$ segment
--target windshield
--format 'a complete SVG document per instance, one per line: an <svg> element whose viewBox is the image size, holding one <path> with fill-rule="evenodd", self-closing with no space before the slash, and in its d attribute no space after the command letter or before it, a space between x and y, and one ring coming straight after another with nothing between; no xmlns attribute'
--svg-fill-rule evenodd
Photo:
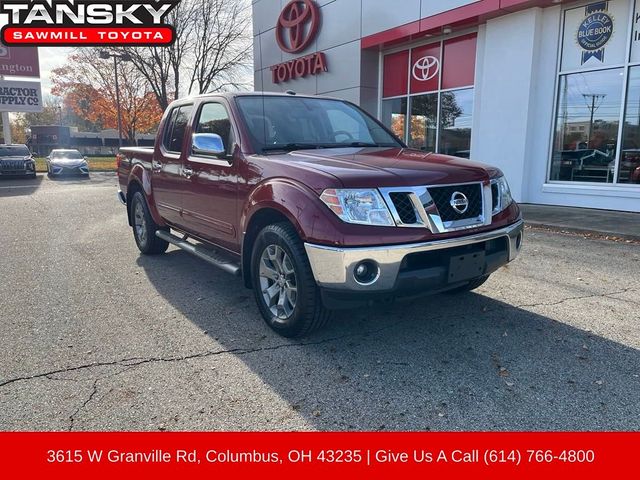
<svg viewBox="0 0 640 480"><path fill-rule="evenodd" d="M60 151L58 152L52 152L50 158L53 159L82 159L84 158L82 154L80 152L76 151Z"/></svg>
<svg viewBox="0 0 640 480"><path fill-rule="evenodd" d="M398 147L402 146L394 136L360 109L343 101L317 98L289 97L275 97L248 96L237 98L237 104L247 125L255 152L264 152L274 150L292 150L318 148L361 147Z"/></svg>
<svg viewBox="0 0 640 480"><path fill-rule="evenodd" d="M4 145L0 145L0 157L14 157L12 156L20 157L25 157L30 156L30 151L26 146L20 145L10 145L12 146Z"/></svg>

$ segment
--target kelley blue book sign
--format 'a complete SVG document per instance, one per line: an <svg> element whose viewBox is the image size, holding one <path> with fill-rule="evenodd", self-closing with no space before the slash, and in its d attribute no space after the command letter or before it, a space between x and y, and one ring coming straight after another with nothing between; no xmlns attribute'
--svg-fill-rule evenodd
<svg viewBox="0 0 640 480"><path fill-rule="evenodd" d="M562 54L562 71L569 71L608 65L618 65L624 63L630 36L629 27L629 15L630 7L629 0L610 0L608 1L598 1L579 7L566 10L564 21L564 32Z"/></svg>
<svg viewBox="0 0 640 480"><path fill-rule="evenodd" d="M11 112L40 112L43 110L42 105L42 94L40 82L16 81L0 80L0 111Z"/></svg>

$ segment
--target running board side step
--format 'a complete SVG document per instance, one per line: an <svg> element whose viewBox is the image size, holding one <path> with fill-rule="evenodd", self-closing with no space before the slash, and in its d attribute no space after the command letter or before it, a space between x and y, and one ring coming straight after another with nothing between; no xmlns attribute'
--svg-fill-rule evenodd
<svg viewBox="0 0 640 480"><path fill-rule="evenodd" d="M240 266L219 253L199 245L195 245L190 243L184 239L177 237L166 231L158 230L156 232L156 236L195 256L220 269L235 276L239 276L241 271Z"/></svg>

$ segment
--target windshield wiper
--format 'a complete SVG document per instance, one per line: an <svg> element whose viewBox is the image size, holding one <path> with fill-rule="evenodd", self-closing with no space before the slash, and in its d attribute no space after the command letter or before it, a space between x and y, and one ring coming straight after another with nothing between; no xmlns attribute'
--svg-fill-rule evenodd
<svg viewBox="0 0 640 480"><path fill-rule="evenodd" d="M266 146L262 148L262 152L275 151L288 151L305 150L325 148L324 146L315 144L292 143L288 143L290 144L278 145Z"/></svg>
<svg viewBox="0 0 640 480"><path fill-rule="evenodd" d="M348 146L353 147L370 147L374 148L391 147L396 147L396 145L390 144L375 143L365 142L352 142L348 144Z"/></svg>

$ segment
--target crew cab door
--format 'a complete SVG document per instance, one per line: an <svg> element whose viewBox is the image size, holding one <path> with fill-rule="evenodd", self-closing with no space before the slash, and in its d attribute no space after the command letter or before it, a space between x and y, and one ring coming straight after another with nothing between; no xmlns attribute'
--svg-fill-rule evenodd
<svg viewBox="0 0 640 480"><path fill-rule="evenodd" d="M234 152L238 151L235 140L237 136L227 107L223 102L214 100L200 103L193 126L193 134L217 134L223 139L225 154L217 156L200 153L194 153L192 148L186 149L189 153L184 163L184 171L188 178L188 183L183 200L183 219L189 231L205 239L232 251L239 252L239 242L237 232L237 181L238 159L234 157Z"/></svg>
<svg viewBox="0 0 640 480"><path fill-rule="evenodd" d="M181 215L184 191L188 183L182 172L183 166L186 136L193 107L192 105L175 106L168 115L161 140L155 149L152 165L152 186L155 203L158 210L163 219L173 225L183 227L183 219Z"/></svg>

